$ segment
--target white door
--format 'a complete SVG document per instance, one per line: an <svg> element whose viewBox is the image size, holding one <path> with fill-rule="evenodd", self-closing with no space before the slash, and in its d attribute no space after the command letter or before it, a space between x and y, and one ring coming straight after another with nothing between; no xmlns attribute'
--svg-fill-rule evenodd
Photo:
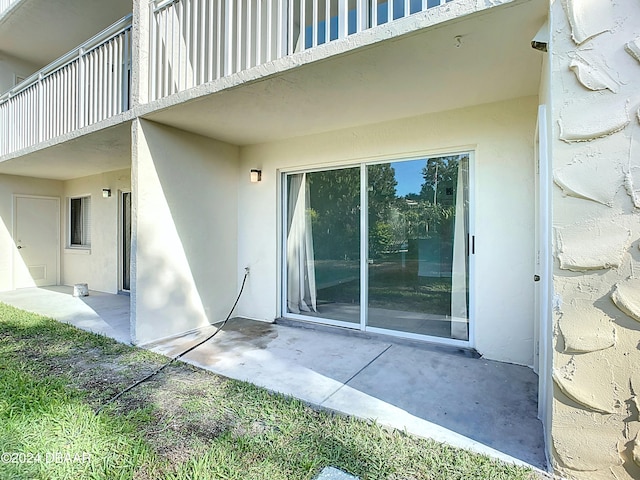
<svg viewBox="0 0 640 480"><path fill-rule="evenodd" d="M58 283L60 227L60 202L58 198L27 196L14 196L14 203L15 208L14 217L14 242L16 246L14 260L14 288L54 285Z"/></svg>

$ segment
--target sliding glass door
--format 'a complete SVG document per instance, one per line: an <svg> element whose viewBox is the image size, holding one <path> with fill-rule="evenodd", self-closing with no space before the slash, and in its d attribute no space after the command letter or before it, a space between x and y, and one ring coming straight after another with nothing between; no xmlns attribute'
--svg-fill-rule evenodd
<svg viewBox="0 0 640 480"><path fill-rule="evenodd" d="M287 312L307 316L348 323L360 324L360 236L360 167L287 175L287 223L286 242Z"/></svg>
<svg viewBox="0 0 640 480"><path fill-rule="evenodd" d="M408 336L437 337L469 341L469 288L470 276L469 249L472 245L470 222L469 154L452 155L361 165L357 167L290 174L286 175L285 226L285 254L286 316Z"/></svg>
<svg viewBox="0 0 640 480"><path fill-rule="evenodd" d="M415 334L468 340L469 265L467 248L469 191L468 186L468 155L451 156L371 165L367 167L368 189L368 305L367 324L372 327Z"/></svg>

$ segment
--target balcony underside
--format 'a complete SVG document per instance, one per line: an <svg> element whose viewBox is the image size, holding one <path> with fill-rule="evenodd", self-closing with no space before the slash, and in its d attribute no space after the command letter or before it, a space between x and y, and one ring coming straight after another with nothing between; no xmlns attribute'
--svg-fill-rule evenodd
<svg viewBox="0 0 640 480"><path fill-rule="evenodd" d="M149 106L158 109L143 116L153 121L239 145L254 144L425 114L538 94L542 54L532 49L529 43L546 19L546 1L531 0L511 3L443 23L409 34L289 69L273 75L198 97L191 90L155 102Z"/></svg>
<svg viewBox="0 0 640 480"><path fill-rule="evenodd" d="M88 134L79 136L65 142L55 144L46 148L34 150L19 156L0 162L0 174L18 175L32 177L65 180L128 168L131 166L131 121L126 121L110 127L99 129Z"/></svg>
<svg viewBox="0 0 640 480"><path fill-rule="evenodd" d="M39 66L43 66L56 59L124 16L131 12L132 4L131 0L110 0L106 2L99 0L85 0L81 2L71 2L67 0L44 1L40 0L22 0L4 17L0 12L0 50L5 54Z"/></svg>

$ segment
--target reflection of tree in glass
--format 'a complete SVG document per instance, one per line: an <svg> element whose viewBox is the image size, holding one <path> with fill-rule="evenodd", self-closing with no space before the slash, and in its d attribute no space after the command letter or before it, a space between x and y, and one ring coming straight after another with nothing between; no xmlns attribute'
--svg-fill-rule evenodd
<svg viewBox="0 0 640 480"><path fill-rule="evenodd" d="M368 166L369 254L372 259L405 248L409 239L425 239L436 233L441 234L451 229L454 216L459 162L468 159L468 156L454 155L428 158L421 174L424 180L419 193L410 193L401 197L396 195L397 182L392 164L388 163ZM315 256L316 260L331 259L351 260L359 258L360 234L360 168L342 169L307 173L311 200L310 214L312 219Z"/></svg>
<svg viewBox="0 0 640 480"><path fill-rule="evenodd" d="M425 167L422 172L424 180L420 194L420 198L424 200L430 201L432 205L452 206L455 202L455 192L457 184L458 166L461 158L458 154L454 156L449 156L429 158Z"/></svg>
<svg viewBox="0 0 640 480"><path fill-rule="evenodd" d="M452 222L455 212L455 204L459 161L464 159L459 155L427 158L422 173L424 181L419 192L398 196L390 194L390 186L396 187L397 181L389 182L387 188L375 188L372 192L370 183L369 202L370 256L375 259L386 253L392 253L406 249L409 240L430 238L431 235L447 233L452 227ZM393 171L393 167L387 164L370 166L369 173L386 170L388 176Z"/></svg>
<svg viewBox="0 0 640 480"><path fill-rule="evenodd" d="M343 169L309 173L307 177L309 182L312 226L314 241L315 260L335 259L348 260L359 258L360 190L360 172L358 168Z"/></svg>
<svg viewBox="0 0 640 480"><path fill-rule="evenodd" d="M418 195L411 194L406 197L405 217L407 222L407 229L408 237L414 239L428 238L436 232L443 233L442 230L449 230L455 213L455 205L459 162L467 158L459 155L428 158L426 164L422 171L424 182Z"/></svg>
<svg viewBox="0 0 640 480"><path fill-rule="evenodd" d="M377 258L382 254L393 249L398 237L397 224L393 225L392 220L396 195L397 180L395 178L395 171L391 164L370 165L367 172L368 176L369 240L369 258Z"/></svg>

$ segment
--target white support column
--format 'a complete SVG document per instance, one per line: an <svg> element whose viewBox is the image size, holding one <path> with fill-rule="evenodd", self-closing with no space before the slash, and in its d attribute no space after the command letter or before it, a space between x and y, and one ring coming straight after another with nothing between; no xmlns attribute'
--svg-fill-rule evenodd
<svg viewBox="0 0 640 480"><path fill-rule="evenodd" d="M149 77L151 64L149 58L151 34L151 10L147 0L133 0L133 15L131 47L131 106L149 103L149 88L150 82ZM125 57L128 61L128 45L125 41ZM125 62L123 71L125 78L128 70L128 65ZM129 82L126 79L122 81Z"/></svg>

